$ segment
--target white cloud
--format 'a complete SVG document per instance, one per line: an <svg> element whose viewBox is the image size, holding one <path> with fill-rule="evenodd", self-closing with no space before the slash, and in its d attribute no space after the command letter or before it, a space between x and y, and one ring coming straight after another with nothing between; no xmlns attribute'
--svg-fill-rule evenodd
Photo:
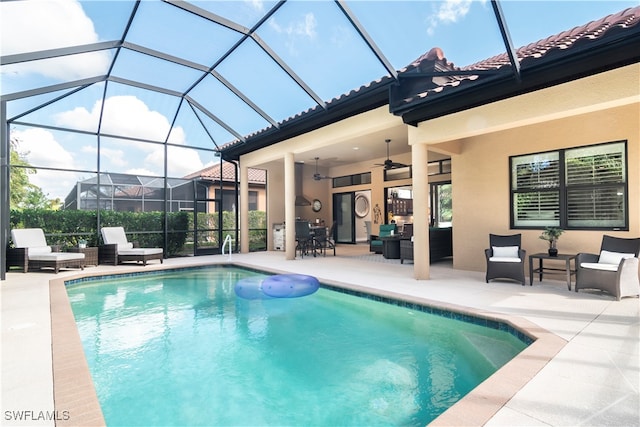
<svg viewBox="0 0 640 427"><path fill-rule="evenodd" d="M317 35L317 22L314 13L308 13L300 20L291 22L285 26L280 25L273 17L269 21L269 26L277 33L285 35L288 38L285 44L288 48L291 54L295 54L297 50L296 45L298 40L303 39L314 40Z"/></svg>
<svg viewBox="0 0 640 427"><path fill-rule="evenodd" d="M74 162L73 155L64 149L55 139L54 135L48 130L37 128L32 128L22 131L16 131L12 132L12 137L16 137L20 141L19 146L19 151L25 153L29 163L37 166L59 168L70 168L74 167Z"/></svg>
<svg viewBox="0 0 640 427"><path fill-rule="evenodd" d="M103 133L143 138L156 141L164 141L170 128L170 124L166 117L159 112L150 110L146 104L134 96L115 96L107 99L105 105L102 129ZM109 161L108 166L112 170L121 170L124 166L132 165L129 171L138 171L145 175L164 175L164 146L156 144L134 143L123 139L113 141L110 148L101 147L101 152L104 159ZM182 176L202 168L202 162L197 151L186 148L168 147L168 167L170 176ZM56 123L61 126L71 126L88 130L96 127L100 112L100 101L96 101L90 112L83 108L77 108L73 110L61 113L56 116ZM186 133L182 127L177 126L172 129L169 140L173 144L186 145ZM137 156L133 150L145 151ZM141 162L145 164L140 167L134 165ZM113 148L116 144L122 148Z"/></svg>
<svg viewBox="0 0 640 427"><path fill-rule="evenodd" d="M247 2L251 7L253 9L260 12L264 11L264 4L262 0L247 0Z"/></svg>
<svg viewBox="0 0 640 427"><path fill-rule="evenodd" d="M54 117L55 122L62 127L65 127L92 132L96 132L98 127L100 101L97 101L93 108L92 112L89 112L85 107L77 107L72 110L55 114Z"/></svg>
<svg viewBox="0 0 640 427"><path fill-rule="evenodd" d="M168 156L170 160L170 164L168 166L170 176L181 177L202 169L204 168L204 166L198 152L192 149L170 146L168 149Z"/></svg>
<svg viewBox="0 0 640 427"><path fill-rule="evenodd" d="M105 99L101 130L104 133L146 139L160 142L164 142L170 129L170 123L165 116L159 112L151 110L145 103L136 97L130 96L115 96ZM60 126L66 126L79 129L95 131L100 116L101 100L97 100L90 112L81 106L70 111L59 113L55 116L56 123ZM183 130L174 129L171 142L180 144L184 143L185 134Z"/></svg>
<svg viewBox="0 0 640 427"><path fill-rule="evenodd" d="M1 3L0 21L1 25L0 49L4 55L23 53L94 43L99 41L92 21L86 15L79 2L72 0L41 0L37 1L14 1ZM110 58L107 52L93 52L88 54L68 56L41 61L32 61L5 67L7 72L16 73L37 73L45 76L63 80L69 80L104 74L108 68Z"/></svg>
<svg viewBox="0 0 640 427"><path fill-rule="evenodd" d="M105 147L101 147L101 151L102 161L108 161L110 165L121 167L125 167L127 164L125 151L121 150L111 149ZM97 147L93 146L85 146L80 150L84 153L95 155L97 155Z"/></svg>
<svg viewBox="0 0 640 427"><path fill-rule="evenodd" d="M440 5L434 14L428 17L428 24L427 33L432 36L440 23L445 24L449 24L457 22L468 14L472 4L475 1L479 1L484 4L487 0L447 0L441 3L437 3Z"/></svg>
<svg viewBox="0 0 640 427"><path fill-rule="evenodd" d="M47 130L36 128L32 128L23 131L13 130L10 136L19 140L19 152L24 154L27 162L32 165L39 167L64 169L77 167L75 163L74 155L63 148L61 144L57 142L53 134ZM45 195L50 198L64 198L81 177L82 173L63 173L46 169L37 169L37 173L28 175L31 183L41 188Z"/></svg>
<svg viewBox="0 0 640 427"><path fill-rule="evenodd" d="M150 110L142 101L132 96L119 96L106 99L104 115L110 119L103 126L103 132L120 135L144 137L148 139L163 141L170 127L169 121L159 112ZM96 164L94 159L84 163L79 156L89 156L96 159L97 145L84 145L76 152L68 152L65 145L56 140L56 136L48 130L37 128L24 130L12 130L11 137L19 139L19 152L27 152L26 161L36 167L63 169L87 169L85 165ZM123 139L109 139L101 148L101 170L108 172L116 172L140 175L163 176L165 145L159 144L134 142ZM78 181L85 178L82 173L62 173L39 168L37 174L30 175L30 181L41 188L51 198L57 197L64 198ZM204 168L198 151L191 148L168 146L167 164L169 177L181 177ZM56 124L62 127L67 126L77 129L95 130L100 111L100 100L94 104L91 111L80 107L55 115ZM175 127L171 134L170 141L175 144L186 145L186 134L183 128ZM71 138L76 134L69 133Z"/></svg>
<svg viewBox="0 0 640 427"><path fill-rule="evenodd" d="M132 175L151 176L157 175L157 172L152 171L148 169L142 168L133 168L125 171L124 173Z"/></svg>

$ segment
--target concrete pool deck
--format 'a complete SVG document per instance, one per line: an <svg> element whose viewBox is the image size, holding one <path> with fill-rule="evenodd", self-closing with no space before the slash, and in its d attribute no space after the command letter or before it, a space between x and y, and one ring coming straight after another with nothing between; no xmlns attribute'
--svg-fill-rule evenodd
<svg viewBox="0 0 640 427"><path fill-rule="evenodd" d="M640 426L640 303L638 298L626 298L619 302L606 294L568 291L563 280L535 281L532 287L505 281L484 282L484 273L454 270L448 262L432 264L430 281L415 281L412 265L385 261L380 255L372 256L356 246L338 246L338 256L314 257L285 261L283 252L266 252L232 255L232 262L267 269L314 275L328 283L335 282L383 293L391 293L448 306L465 307L469 312L492 313L533 329L544 336L544 346L507 365L438 420L433 424L450 425L527 426L531 425L572 426L579 425ZM106 274L229 262L228 256L217 256L167 259L163 265L152 263L145 266L101 266L80 271L63 271L58 274L10 272L0 286L2 346L1 425L57 425L77 425L100 424L100 420L80 417L75 409L67 414L58 396L54 407L54 371L52 351L52 327L68 331L73 328L56 321L61 304L55 291L50 292L50 281L85 275ZM71 359L72 355L58 356L67 362L63 369L83 372L82 361ZM73 399L86 399L84 404L91 409L91 396L79 385ZM58 348L73 349L57 336Z"/></svg>

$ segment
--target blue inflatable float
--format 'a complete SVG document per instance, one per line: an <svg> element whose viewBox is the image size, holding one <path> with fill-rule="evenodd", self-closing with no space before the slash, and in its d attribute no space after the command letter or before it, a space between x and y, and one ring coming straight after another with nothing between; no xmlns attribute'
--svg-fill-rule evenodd
<svg viewBox="0 0 640 427"><path fill-rule="evenodd" d="M237 282L234 288L237 296L247 299L289 298L296 298L312 294L319 289L319 283L318 279L312 276L297 274L282 274L270 276L264 279L255 277L242 279Z"/></svg>
<svg viewBox="0 0 640 427"><path fill-rule="evenodd" d="M266 295L262 291L262 285L263 277L250 277L238 280L234 288L236 295L239 297L250 300L263 299L268 299L272 298Z"/></svg>
<svg viewBox="0 0 640 427"><path fill-rule="evenodd" d="M309 295L317 291L319 287L319 283L318 279L312 276L297 274L282 274L268 277L262 282L262 290L266 295L277 298L294 298Z"/></svg>

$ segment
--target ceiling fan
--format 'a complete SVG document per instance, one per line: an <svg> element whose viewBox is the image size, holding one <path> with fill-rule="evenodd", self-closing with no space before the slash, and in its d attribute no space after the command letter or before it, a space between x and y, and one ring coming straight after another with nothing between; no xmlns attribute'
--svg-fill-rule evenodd
<svg viewBox="0 0 640 427"><path fill-rule="evenodd" d="M316 163L315 166L315 172L313 176L313 179L317 181L324 179L333 179L330 177L321 175L318 171L318 163L319 157L316 157L314 158Z"/></svg>
<svg viewBox="0 0 640 427"><path fill-rule="evenodd" d="M387 144L387 159L385 160L383 164L376 164L376 166L384 166L384 169L387 170L401 168L407 167L408 165L401 163L397 162L393 162L390 158L389 153L389 145L391 141L390 139L385 139L385 143Z"/></svg>

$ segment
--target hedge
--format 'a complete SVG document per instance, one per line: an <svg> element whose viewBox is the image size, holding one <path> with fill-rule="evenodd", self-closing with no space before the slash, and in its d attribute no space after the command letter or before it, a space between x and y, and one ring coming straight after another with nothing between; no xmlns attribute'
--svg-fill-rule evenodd
<svg viewBox="0 0 640 427"><path fill-rule="evenodd" d="M66 247L77 246L79 239L87 240L88 246L98 246L101 241L97 225L97 211L77 210L20 209L10 211L10 228L42 228L47 236L48 243ZM160 212L125 212L101 211L102 226L123 226L125 230L135 232L126 236L131 241L137 241L143 247L164 247L163 227L164 213ZM186 242L189 219L189 212L168 213L168 247L164 249L168 257L179 252Z"/></svg>
<svg viewBox="0 0 640 427"><path fill-rule="evenodd" d="M79 239L87 240L88 246L98 246L101 240L97 224L97 212L84 210L12 209L10 213L10 228L42 228L47 236L48 243L66 247L77 246ZM101 226L122 226L128 232L127 236L130 241L136 241L143 247L162 247L164 243L164 212L130 212L105 210L100 212L101 218ZM168 257L185 253L185 245L190 241L192 245L193 227L193 214L187 211L167 213L168 247L164 249ZM266 213L262 211L249 211L250 251L266 250ZM229 234L237 241L234 212L223 212L223 237ZM198 216L198 225L200 229L218 229L218 214L203 214ZM213 246L218 246L217 237L206 244Z"/></svg>

